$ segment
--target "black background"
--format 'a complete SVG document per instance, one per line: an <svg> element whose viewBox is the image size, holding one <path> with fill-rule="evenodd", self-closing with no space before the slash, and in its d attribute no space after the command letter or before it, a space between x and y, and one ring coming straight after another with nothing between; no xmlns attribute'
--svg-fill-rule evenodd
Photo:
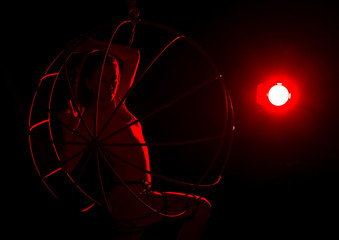
<svg viewBox="0 0 339 240"><path fill-rule="evenodd" d="M213 205L212 215L204 234L204 239L220 238L225 239L234 236L265 236L272 238L283 236L335 233L337 227L338 205L337 191L339 181L338 98L338 55L339 29L338 8L333 4L324 2L252 1L184 1L139 1L137 5L141 12L141 18L160 23L179 29L200 43L212 57L222 72L231 93L235 109L236 131L231 157L221 183L206 196ZM95 27L124 19L128 13L125 1L96 2L66 3L61 2L10 4L2 8L1 28L1 77L5 84L2 117L6 119L3 130L6 143L2 160L5 191L2 195L6 202L3 207L11 210L8 223L17 228L12 234L45 237L50 234L58 236L85 236L89 232L100 232L99 237L105 236L110 231L101 225L104 221L78 215L63 207L48 194L40 182L29 156L27 137L27 122L30 102L43 71L69 40ZM283 115L273 115L256 103L256 87L266 76L282 69L294 74L301 93L301 98L296 108ZM24 233L19 230L29 227Z"/></svg>

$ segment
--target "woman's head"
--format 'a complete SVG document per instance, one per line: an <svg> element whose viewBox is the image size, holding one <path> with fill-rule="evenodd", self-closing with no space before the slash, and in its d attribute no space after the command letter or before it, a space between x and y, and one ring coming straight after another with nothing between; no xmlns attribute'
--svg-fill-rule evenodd
<svg viewBox="0 0 339 240"><path fill-rule="evenodd" d="M108 102L112 102L114 100L120 80L120 72L119 61L115 56L107 55L105 63L103 64L104 59L105 53L101 51L92 51L89 55L84 58L80 67L75 87L80 105L87 107L95 103L98 89L98 82L100 78L101 69L104 65L104 68L102 74L99 94L100 94L100 103Z"/></svg>

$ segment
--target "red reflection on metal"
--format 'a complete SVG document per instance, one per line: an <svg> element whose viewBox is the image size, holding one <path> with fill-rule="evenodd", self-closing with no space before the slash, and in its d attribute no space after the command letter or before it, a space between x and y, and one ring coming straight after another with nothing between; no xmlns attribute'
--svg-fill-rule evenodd
<svg viewBox="0 0 339 240"><path fill-rule="evenodd" d="M50 122L49 121L49 119L47 119L42 121L38 123L37 123L30 127L29 131L31 131L35 128L42 124Z"/></svg>
<svg viewBox="0 0 339 240"><path fill-rule="evenodd" d="M89 206L81 210L80 212L85 212L92 208L95 204L94 202L93 204L92 204Z"/></svg>
<svg viewBox="0 0 339 240"><path fill-rule="evenodd" d="M63 169L61 167L55 170L43 177L44 179L54 174L55 173L60 171L61 170Z"/></svg>

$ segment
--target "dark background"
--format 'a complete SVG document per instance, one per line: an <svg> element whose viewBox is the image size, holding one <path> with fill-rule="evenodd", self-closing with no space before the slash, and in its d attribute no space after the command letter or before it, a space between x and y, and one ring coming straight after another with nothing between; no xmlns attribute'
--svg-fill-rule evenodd
<svg viewBox="0 0 339 240"><path fill-rule="evenodd" d="M338 100L337 95L339 84L338 60L339 24L338 9L335 5L326 2L249 1L150 1L138 2L141 18L170 26L180 30L199 42L212 57L222 72L231 94L235 110L236 129L232 154L221 183L206 196L214 206L203 239L211 239L215 236L224 239L234 236L265 236L272 238L282 236L336 233L338 214L338 201L337 192L339 180ZM30 159L27 140L27 122L30 103L36 87L44 70L69 40L95 27L123 19L128 13L124 1L105 3L96 1L92 3L38 3L10 4L3 8L1 20L2 32L1 77L5 84L2 115L6 120L3 130L6 140L3 157L3 171L5 191L2 197L12 211L9 223L20 229L11 234L23 234L20 230L30 224L30 229L25 231L25 236L46 236L50 234L60 236L86 236L87 231L100 231L102 237L107 229L99 226L98 221L69 212L50 196L41 184ZM283 70L295 77L301 96L297 106L285 115L274 115L256 103L256 87L269 75Z"/></svg>

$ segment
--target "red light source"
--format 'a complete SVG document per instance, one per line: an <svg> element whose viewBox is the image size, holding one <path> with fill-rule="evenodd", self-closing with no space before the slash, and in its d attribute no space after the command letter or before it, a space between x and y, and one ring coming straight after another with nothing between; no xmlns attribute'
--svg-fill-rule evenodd
<svg viewBox="0 0 339 240"><path fill-rule="evenodd" d="M257 103L264 106L267 109L277 113L283 113L295 106L296 100L299 99L299 94L296 85L291 81L289 77L283 76L277 76L271 78L266 82L259 84L257 88Z"/></svg>
<svg viewBox="0 0 339 240"><path fill-rule="evenodd" d="M270 89L268 93L268 98L271 103L272 104L276 106L281 106L285 104L291 97L291 94L286 87L281 84L283 83L277 83L277 84L270 88Z"/></svg>

